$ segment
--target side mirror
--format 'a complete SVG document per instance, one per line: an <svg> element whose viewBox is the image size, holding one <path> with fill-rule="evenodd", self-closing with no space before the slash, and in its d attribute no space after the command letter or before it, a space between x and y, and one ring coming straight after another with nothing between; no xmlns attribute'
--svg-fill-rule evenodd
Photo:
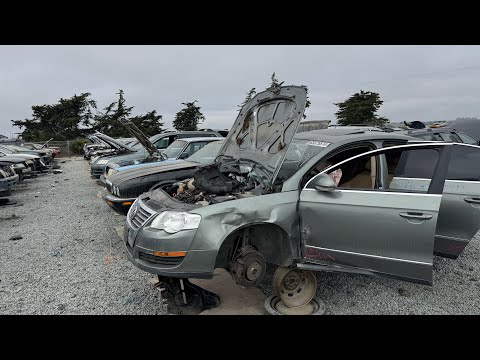
<svg viewBox="0 0 480 360"><path fill-rule="evenodd" d="M330 192L336 189L336 185L334 180L327 174L319 174L312 180L314 188L318 191L323 191Z"/></svg>
<svg viewBox="0 0 480 360"><path fill-rule="evenodd" d="M188 153L184 152L185 153L180 154L179 159L184 159L188 158Z"/></svg>

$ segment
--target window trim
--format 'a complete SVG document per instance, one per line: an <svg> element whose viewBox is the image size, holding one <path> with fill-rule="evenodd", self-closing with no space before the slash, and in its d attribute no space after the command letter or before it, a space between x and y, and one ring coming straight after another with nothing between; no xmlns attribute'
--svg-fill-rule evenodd
<svg viewBox="0 0 480 360"><path fill-rule="evenodd" d="M452 145L459 145L455 143L436 142L432 143L409 144L377 149L376 149L366 153L360 154L333 165L333 167L337 167L349 161L365 156L369 153L369 156L384 155L384 153L392 150L399 149L399 150L404 149L410 150L411 149L423 149L438 148L439 154L439 159L435 167L433 175L438 175L432 177L427 193L428 194L442 194L443 192L443 184L446 180ZM325 173L331 168L327 168L314 176L307 182L301 191L306 190L309 184L319 175ZM385 192L384 189L369 189L364 190L358 190L361 191ZM347 191L350 189L339 189L339 191ZM440 181L440 180L443 176L444 181ZM403 191L396 191L402 193ZM442 186L440 187L440 182Z"/></svg>
<svg viewBox="0 0 480 360"><path fill-rule="evenodd" d="M312 179L321 173L317 174L308 180L302 188L302 183L304 183L306 177L321 161L325 161L330 158L342 152L356 148L361 147L369 146L373 150L377 149L376 145L371 141L367 141L363 140L353 143L349 143L333 149L329 152L321 157L316 163L303 173L303 174L299 181L297 188L301 191L306 188L305 187Z"/></svg>

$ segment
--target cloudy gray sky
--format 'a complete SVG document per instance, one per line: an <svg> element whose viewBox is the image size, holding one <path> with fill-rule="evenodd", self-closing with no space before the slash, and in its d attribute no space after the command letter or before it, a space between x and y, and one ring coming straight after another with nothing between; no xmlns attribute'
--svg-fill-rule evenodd
<svg viewBox="0 0 480 360"><path fill-rule="evenodd" d="M124 89L127 106L134 106L134 115L155 109L164 116L165 124L170 128L176 112L182 108L181 102L198 100L206 119L204 127L230 128L237 114L237 105L241 103L250 88L263 89L269 85L271 73L276 72L278 79L286 84L307 85L312 105L306 112L308 120L323 119L335 119L336 106L332 103L341 102L360 89L379 93L384 103L378 113L393 121L414 120L429 121L452 120L458 117L480 117L480 46L321 46L266 46L262 45L250 46L98 46L0 46L0 134L10 135L20 130L11 126L10 120L30 117L32 105L50 104L83 92L90 92L101 109L117 99L118 89Z"/></svg>

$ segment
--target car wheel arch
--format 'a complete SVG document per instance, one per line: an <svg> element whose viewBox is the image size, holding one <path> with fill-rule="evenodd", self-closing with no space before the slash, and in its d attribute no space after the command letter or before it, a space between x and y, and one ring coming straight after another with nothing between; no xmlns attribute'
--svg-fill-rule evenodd
<svg viewBox="0 0 480 360"><path fill-rule="evenodd" d="M249 231L249 236L248 243L258 250L265 258L268 263L280 266L288 266L292 264L294 260L294 245L291 237L285 229L278 225L272 223L262 222L260 223L251 223L245 224L240 227L233 229L226 235L221 243L216 257L215 268L224 268L228 270L229 262L237 249L241 247L240 243L243 234Z"/></svg>

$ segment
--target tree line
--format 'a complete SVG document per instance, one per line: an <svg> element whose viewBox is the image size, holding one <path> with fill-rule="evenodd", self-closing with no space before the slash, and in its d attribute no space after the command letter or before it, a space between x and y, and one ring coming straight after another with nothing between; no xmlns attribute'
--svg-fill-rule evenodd
<svg viewBox="0 0 480 360"><path fill-rule="evenodd" d="M90 93L84 93L65 99L61 98L56 104L32 105L32 116L23 120L11 120L13 125L23 130L22 137L25 141L45 141L50 139L59 140L70 140L84 137L96 131L101 132L112 137L132 137L127 128L120 123L118 119L127 118L137 125L148 137L165 131L164 127L163 116L154 109L141 115L132 116L133 106L127 106L124 92L121 88L118 93L118 99L110 104L100 112L97 108L97 104ZM383 102L378 93L362 90L344 101L335 104L340 109L335 113L339 125L367 125L382 126L389 121L384 117L378 116L376 113ZM173 127L178 131L187 131L198 130L198 125L206 120L196 99L195 101L181 103L185 106L174 116ZM271 83L265 90L271 90L283 84L276 77L274 72L271 77ZM256 95L256 89L252 88L248 92L240 108ZM312 104L308 99L308 86L302 85L307 93L306 109Z"/></svg>
<svg viewBox="0 0 480 360"><path fill-rule="evenodd" d="M70 140L84 137L98 131L115 138L131 137L131 134L125 126L120 123L118 119L127 118L137 125L148 137L165 131L164 127L163 116L154 109L141 115L132 116L133 106L127 106L124 92L121 88L118 93L118 99L110 104L100 112L97 108L97 103L92 97L91 93L84 93L64 99L62 98L55 104L36 105L32 106L32 116L23 120L11 120L12 124L22 130L22 138L26 141L45 141L52 138L58 141ZM182 103L185 107L176 114L173 124L176 130L196 130L199 123L206 119L196 104L197 101Z"/></svg>

